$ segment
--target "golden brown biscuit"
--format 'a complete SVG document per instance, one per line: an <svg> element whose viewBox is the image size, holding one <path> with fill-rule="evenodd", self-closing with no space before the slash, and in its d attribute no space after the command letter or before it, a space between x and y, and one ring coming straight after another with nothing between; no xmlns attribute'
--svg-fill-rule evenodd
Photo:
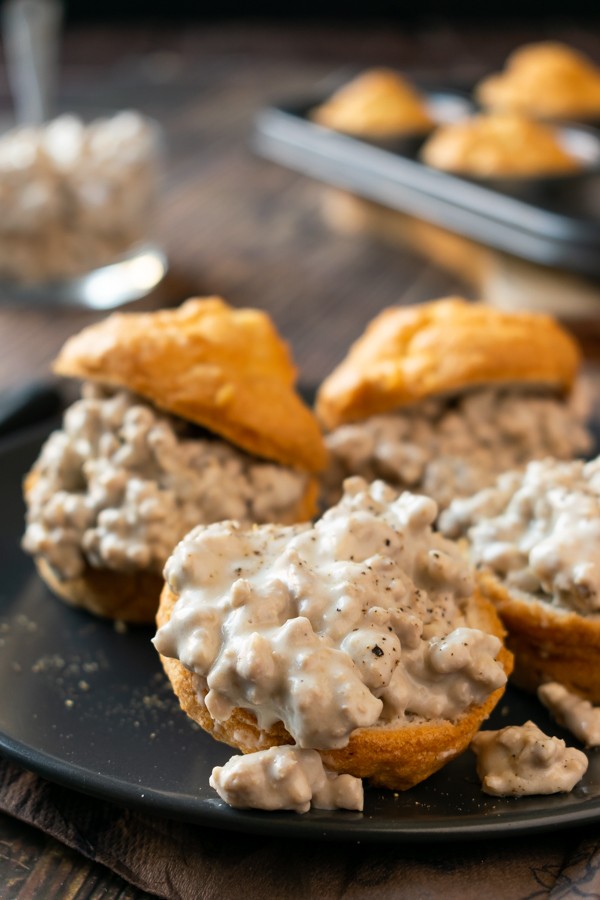
<svg viewBox="0 0 600 900"><path fill-rule="evenodd" d="M45 559L39 557L35 561L39 575L53 593L70 605L84 609L95 615L135 624L151 623L156 610L157 602L163 581L160 575L153 572L141 571L129 573L93 568L88 565L83 574L77 577L64 580L58 578L55 572Z"/></svg>
<svg viewBox="0 0 600 900"><path fill-rule="evenodd" d="M69 339L56 361L55 369L60 375L74 376L116 387L124 387L170 413L206 427L250 453L311 474L322 467L327 457L317 420L294 391L295 372L287 346L279 336L267 314L256 310L234 310L218 298L192 299L178 309L147 313L116 314ZM46 560L43 551L32 550L40 575L53 592L69 603L96 614L136 623L154 620L163 581L155 567L131 572L102 568L86 563L82 572L75 577L59 577ZM282 525L307 520L317 512L318 479L310 474L300 500L282 517ZM23 484L26 498L29 504L40 471L36 464Z"/></svg>
<svg viewBox="0 0 600 900"><path fill-rule="evenodd" d="M589 118L600 116L600 69L582 54L563 44L555 42L543 42L524 46L514 51L508 59L504 71L484 79L476 89L476 97L481 104L491 109L517 111L545 118Z"/></svg>
<svg viewBox="0 0 600 900"><path fill-rule="evenodd" d="M556 681L595 704L600 703L600 619L585 617L575 612L555 610L547 603L511 594L497 576L488 571L478 573L479 589L494 605L508 632L507 645L514 654L515 662L513 681L519 686L532 692L545 682Z"/></svg>
<svg viewBox="0 0 600 900"><path fill-rule="evenodd" d="M318 426L312 414L294 391L296 373L288 348L266 313L252 309L233 309L220 298L190 299L177 309L146 313L119 313L85 329L67 341L54 364L54 371L61 375L78 377L113 386L123 387L150 400L161 409L208 428L251 454L307 471L318 471L325 466L326 453Z"/></svg>
<svg viewBox="0 0 600 900"><path fill-rule="evenodd" d="M505 312L480 304L472 304L460 298L449 298L416 306L388 308L375 318L352 347L346 357L320 387L317 398L317 416L328 429L412 404L432 396L453 393L480 386L520 384L546 387L565 394L572 386L579 366L580 356L576 343L551 317L542 314Z"/></svg>
<svg viewBox="0 0 600 900"><path fill-rule="evenodd" d="M428 777L466 749L482 723L490 714L504 692L503 686L491 694L484 703L469 709L455 721L439 720L423 723L412 723L400 728L385 727L356 729L345 749L320 751L325 764L334 771L368 779L375 785L398 790L408 789ZM267 730L260 730L253 713L237 708L224 723L215 723L204 705L193 674L177 660L160 656L163 666L184 711L214 737L246 753L293 742L283 725L279 723ZM504 631L492 605L476 593L467 615L467 625L503 637ZM157 626L162 626L169 620L177 598L165 584L157 616ZM512 655L503 647L498 658L508 676L512 668Z"/></svg>
<svg viewBox="0 0 600 900"><path fill-rule="evenodd" d="M581 162L562 147L556 134L551 127L513 113L491 113L462 121L440 126L427 141L421 151L421 157L428 166L451 172L481 177L528 176L544 176L573 173L581 170Z"/></svg>
<svg viewBox="0 0 600 900"><path fill-rule="evenodd" d="M407 134L428 132L433 126L433 121L427 110L425 102L415 89L395 72L387 69L374 69L363 73L339 89L324 103L311 111L310 117L314 121L335 130L365 137L386 138Z"/></svg>

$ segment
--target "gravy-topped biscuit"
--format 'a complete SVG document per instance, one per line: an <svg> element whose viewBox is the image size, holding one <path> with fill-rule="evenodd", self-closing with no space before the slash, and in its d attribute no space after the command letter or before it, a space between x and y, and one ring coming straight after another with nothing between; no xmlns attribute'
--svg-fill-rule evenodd
<svg viewBox="0 0 600 900"><path fill-rule="evenodd" d="M358 478L348 480L343 500L313 525L264 526L246 530L233 521L196 528L177 546L165 569L166 584L157 616L158 630L154 642L183 709L213 736L248 753L281 744L318 750L328 769L371 779L376 784L403 789L418 783L461 752L502 695L512 659L502 646L502 630L491 606L475 592L471 571L458 547L431 530L437 511L433 500L404 493L400 496L381 481L370 485Z"/></svg>
<svg viewBox="0 0 600 900"><path fill-rule="evenodd" d="M440 527L449 537L466 539L471 560L478 568L479 589L495 606L508 631L508 642L515 655L515 682L532 692L545 682L557 682L594 703L600 703L600 568L598 562L598 548L600 544L600 458L590 462L545 460L531 462L524 471L503 473L494 485L470 498L456 499L440 517Z"/></svg>
<svg viewBox="0 0 600 900"><path fill-rule="evenodd" d="M67 341L54 366L60 375L86 378L82 398L66 411L62 427L49 438L24 485L28 512L24 548L33 555L43 578L58 596L95 613L131 621L152 621L158 604L163 565L178 540L195 524L234 517L246 523L303 521L315 514L317 485L314 473L322 467L327 456L316 420L294 390L295 371L289 352L267 315L257 310L235 310L218 298L190 300L177 310L116 314Z"/></svg>
<svg viewBox="0 0 600 900"><path fill-rule="evenodd" d="M376 317L318 391L316 411L325 428L331 462L322 479L328 503L338 498L344 478L356 474L368 479L381 478L400 488L427 493L444 509L454 497L471 495L492 482L499 472L525 465L531 459L549 455L568 459L590 449L590 437L584 426L585 398L572 390L581 357L575 342L553 319L546 315L504 312L454 297L417 306L390 308Z"/></svg>

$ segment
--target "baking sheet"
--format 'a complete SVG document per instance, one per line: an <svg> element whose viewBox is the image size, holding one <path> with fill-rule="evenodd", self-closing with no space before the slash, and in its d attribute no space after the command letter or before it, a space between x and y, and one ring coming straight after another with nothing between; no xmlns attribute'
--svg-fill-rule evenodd
<svg viewBox="0 0 600 900"><path fill-rule="evenodd" d="M580 157L585 166L580 173L542 178L469 178L431 168L419 160L419 151L425 139L412 136L379 142L343 134L313 123L309 111L325 97L315 96L264 108L256 117L252 144L258 154L331 185L353 193L531 262L593 276L600 276L600 131L590 127L566 124L557 127L562 142ZM444 91L424 92L430 103L444 107Z"/></svg>

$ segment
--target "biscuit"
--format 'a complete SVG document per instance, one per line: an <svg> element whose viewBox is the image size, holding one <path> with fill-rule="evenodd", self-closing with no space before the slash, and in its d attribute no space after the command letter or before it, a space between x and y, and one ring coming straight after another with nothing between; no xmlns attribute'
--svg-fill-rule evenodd
<svg viewBox="0 0 600 900"><path fill-rule="evenodd" d="M480 304L472 304L460 298L449 298L416 306L388 308L374 319L337 368L325 380L318 391L316 409L319 418L327 429L420 402L429 397L455 393L477 387L519 385L544 388L567 394L574 382L581 357L575 341L550 317L542 314L505 312Z"/></svg>
<svg viewBox="0 0 600 900"><path fill-rule="evenodd" d="M557 610L545 602L528 599L508 590L496 575L486 570L478 572L478 585L482 594L493 603L508 633L507 646L514 653L515 665L512 682L533 693L542 683L555 681L595 704L600 704L600 619L582 616L574 611Z"/></svg>
<svg viewBox="0 0 600 900"><path fill-rule="evenodd" d="M86 566L84 573L76 578L59 579L53 569L43 557L37 557L35 561L39 575L53 593L71 606L78 607L98 616L122 621L132 624L142 624L151 622L155 613L162 582L161 576L155 572L141 571L126 573Z"/></svg>
<svg viewBox="0 0 600 900"><path fill-rule="evenodd" d="M543 42L524 46L514 51L508 59L504 71L485 78L476 88L476 98L484 106L491 109L518 111L545 118L588 118L600 116L600 69L582 54L563 44L555 42Z"/></svg>
<svg viewBox="0 0 600 900"><path fill-rule="evenodd" d="M509 176L524 177L536 177L574 173L581 169L581 162L562 147L558 136L550 126L527 119L520 114L500 112L474 117L470 119L441 126L432 134L421 150L421 158L429 166L450 172L481 177Z"/></svg>
<svg viewBox="0 0 600 900"><path fill-rule="evenodd" d="M338 131L373 138L387 138L404 134L421 133L431 130L434 124L423 99L411 85L391 69L373 69L363 73L339 89L325 102L311 111L310 118L317 123Z"/></svg>
<svg viewBox="0 0 600 900"><path fill-rule="evenodd" d="M296 373L287 347L266 314L256 310L234 310L219 298L191 299L178 309L146 313L115 314L68 340L53 367L58 374L82 378L118 388L124 388L152 402L157 408L207 428L251 454L308 473L301 498L281 517L283 525L310 519L316 513L318 485L315 473L326 461L326 453L317 420L293 389ZM156 568L123 571L87 564L77 577L60 577L41 552L32 551L40 575L53 592L70 604L100 615L135 623L153 621L163 582ZM39 468L35 464L24 483L25 499L30 507Z"/></svg>
<svg viewBox="0 0 600 900"><path fill-rule="evenodd" d="M233 309L220 298L190 299L177 309L145 313L119 313L85 329L67 341L53 365L58 375L77 377L116 387L123 387L153 402L158 408L205 427L251 454L295 468L313 472L321 470L326 462L326 453L318 426L313 415L294 390L296 374L288 348L266 313L252 309Z"/></svg>
<svg viewBox="0 0 600 900"><path fill-rule="evenodd" d="M424 780L465 750L483 722L490 714L504 692L501 687L488 696L483 703L468 709L454 721L440 719L429 722L410 723L398 728L388 726L358 729L351 734L348 745L341 749L319 751L326 766L334 771L368 779L375 785L397 790L405 790ZM199 690L194 675L177 660L161 656L161 662L184 712L215 738L246 753L294 742L281 722L266 730L260 730L253 714L247 710L236 708L226 721L218 723L212 719L202 700L205 691ZM476 593L466 615L468 626L481 629L503 638L504 631L492 605ZM177 598L165 584L157 616L157 626L162 626L169 620ZM508 676L512 668L512 655L503 647L497 657Z"/></svg>

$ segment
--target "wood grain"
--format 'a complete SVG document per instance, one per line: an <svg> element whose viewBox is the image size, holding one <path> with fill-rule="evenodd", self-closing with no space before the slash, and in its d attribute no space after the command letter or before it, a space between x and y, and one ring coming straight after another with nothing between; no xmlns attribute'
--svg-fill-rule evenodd
<svg viewBox="0 0 600 900"><path fill-rule="evenodd" d="M60 898L64 900L99 900L104 897L113 900L139 900L150 895L131 886L118 876L101 865L88 861L79 854L40 832L0 813L0 899L5 900L40 900L44 898Z"/></svg>

